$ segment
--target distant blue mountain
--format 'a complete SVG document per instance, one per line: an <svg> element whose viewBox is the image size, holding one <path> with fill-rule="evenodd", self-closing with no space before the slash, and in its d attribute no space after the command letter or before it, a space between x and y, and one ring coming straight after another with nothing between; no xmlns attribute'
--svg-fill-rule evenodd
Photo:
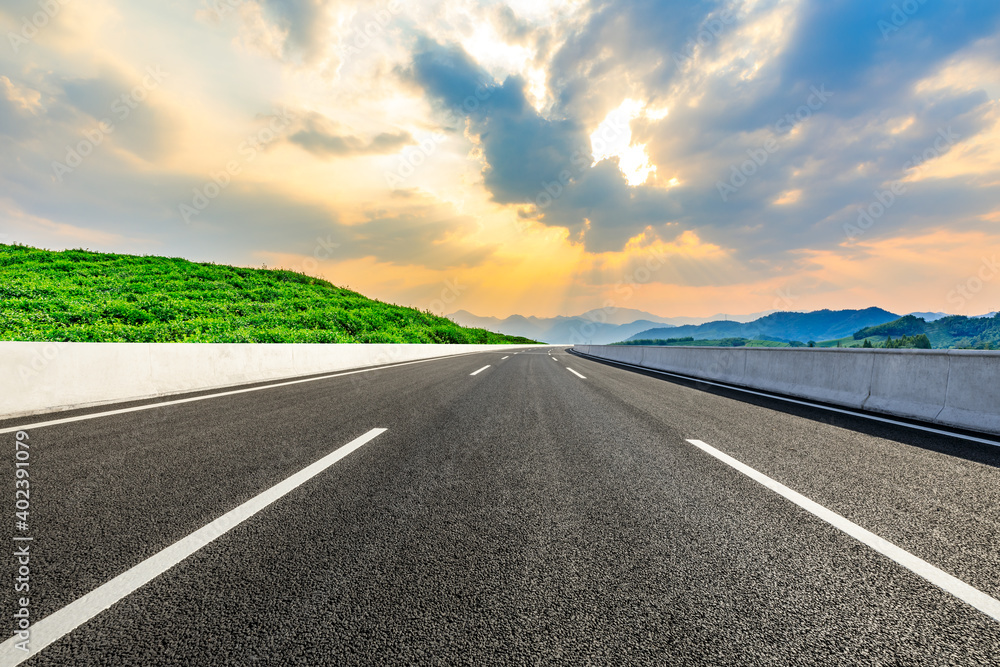
<svg viewBox="0 0 1000 667"><path fill-rule="evenodd" d="M448 317L460 325L485 329L510 335L519 335L547 343L588 344L604 344L621 341L638 332L652 328L671 328L671 324L665 323L663 318L641 311L626 309L617 309L613 311L594 310L575 317L538 318L515 315L502 319L491 317L480 317L466 311L455 312Z"/></svg>
<svg viewBox="0 0 1000 667"><path fill-rule="evenodd" d="M747 323L721 321L667 328L659 327L646 330L632 336L627 340L679 338L689 336L701 340L711 340L737 337L784 341L820 341L844 338L865 327L879 325L899 319L898 315L882 309L873 307L862 310L844 310L838 311L822 310L805 313L789 312L776 312Z"/></svg>

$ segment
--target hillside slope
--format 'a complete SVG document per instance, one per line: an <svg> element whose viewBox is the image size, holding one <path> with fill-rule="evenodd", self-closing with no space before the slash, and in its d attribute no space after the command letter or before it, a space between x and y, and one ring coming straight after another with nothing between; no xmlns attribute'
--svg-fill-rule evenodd
<svg viewBox="0 0 1000 667"><path fill-rule="evenodd" d="M862 310L850 310L832 311L827 309L805 313L787 312L776 312L748 323L717 321L695 326L689 325L666 329L654 328L634 335L630 340L643 339L661 339L687 337L703 340L737 338L806 342L836 339L851 335L862 328L882 324L896 319L900 316L878 308L869 308Z"/></svg>
<svg viewBox="0 0 1000 667"><path fill-rule="evenodd" d="M80 250L58 252L0 244L0 340L114 342L324 343L532 343L527 339L462 327L449 320L416 309L382 303L323 280L292 272L197 263L175 258L105 254Z"/></svg>
<svg viewBox="0 0 1000 667"><path fill-rule="evenodd" d="M924 334L928 336L934 348L966 348L995 349L1000 348L1000 314L989 317L948 316L929 322L922 318L909 315L881 325L861 329L852 336L857 340L875 336L888 336L899 337L905 335L910 336Z"/></svg>

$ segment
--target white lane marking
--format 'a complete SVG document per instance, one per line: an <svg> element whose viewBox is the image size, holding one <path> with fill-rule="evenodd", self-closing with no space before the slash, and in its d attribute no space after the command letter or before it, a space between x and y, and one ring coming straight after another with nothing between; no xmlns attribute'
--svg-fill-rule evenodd
<svg viewBox="0 0 1000 667"><path fill-rule="evenodd" d="M508 356L503 357L501 360L505 360L509 358L509 354Z"/></svg>
<svg viewBox="0 0 1000 667"><path fill-rule="evenodd" d="M940 588L944 590L996 620L1000 622L1000 601L973 587L856 524L767 476L699 440L686 441L794 503L800 507Z"/></svg>
<svg viewBox="0 0 1000 667"><path fill-rule="evenodd" d="M375 428L338 449L220 517L214 521L154 555L75 601L30 626L30 651L26 652L15 647L18 640L17 635L0 644L0 665L14 666L35 655L52 643L66 635L218 538L333 465L386 431L386 428Z"/></svg>
<svg viewBox="0 0 1000 667"><path fill-rule="evenodd" d="M571 368L567 368L567 370L576 375L581 379L587 379L583 375Z"/></svg>
<svg viewBox="0 0 1000 667"><path fill-rule="evenodd" d="M771 399L847 415L946 436L989 445L996 447L1000 446L1000 442L945 430L896 420L890 418L833 407L773 394L753 390L729 384L725 384L690 376L645 367L618 361L608 360L574 351L573 354L586 358L598 361L605 361L611 364L629 367L658 374L687 380Z"/></svg>
<svg viewBox="0 0 1000 667"><path fill-rule="evenodd" d="M400 363L301 379L281 382L260 386L227 391L200 396L141 405L127 408L105 411L70 417L27 424L0 429L0 434L4 434L24 430L33 429L91 419L181 404L203 400L257 391L334 378L415 364L448 359L475 354L481 354L485 352L470 352L458 354Z"/></svg>
<svg viewBox="0 0 1000 667"><path fill-rule="evenodd" d="M551 357L553 360L558 362L558 359L556 357L552 356Z"/></svg>
<svg viewBox="0 0 1000 667"><path fill-rule="evenodd" d="M484 371L490 367L490 365L487 365L483 367L471 373L470 372L470 376L474 376Z"/></svg>

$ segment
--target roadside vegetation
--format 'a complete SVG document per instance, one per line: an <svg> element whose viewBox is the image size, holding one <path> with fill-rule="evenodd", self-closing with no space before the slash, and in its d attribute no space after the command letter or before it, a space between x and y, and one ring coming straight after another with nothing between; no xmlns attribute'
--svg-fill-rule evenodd
<svg viewBox="0 0 1000 667"><path fill-rule="evenodd" d="M266 343L429 343L528 344L533 340L460 326L452 321L418 309L383 303L317 278L286 270L255 269L195 262L174 258L97 253L85 250L50 251L19 245L0 245L0 340L18 341Z"/></svg>
<svg viewBox="0 0 1000 667"><path fill-rule="evenodd" d="M995 350L1000 349L1000 313L991 317L971 318L963 316L949 316L932 322L910 315L888 323L863 329L854 334L854 338L858 340L873 336L882 338L893 337L914 337L925 336L933 348L950 348Z"/></svg>
<svg viewBox="0 0 1000 667"><path fill-rule="evenodd" d="M680 337L682 338L633 340L615 343L615 345L675 346L702 346L725 347L801 347L806 345L800 342L787 342L755 339L737 338L728 338L713 340L697 340L692 337Z"/></svg>
<svg viewBox="0 0 1000 667"><path fill-rule="evenodd" d="M725 347L796 347L898 349L967 349L1000 350L1000 314L991 317L973 318L961 316L951 316L929 323L923 319L909 315L881 325L866 327L847 337L830 340L808 342L738 338L726 338L710 340L702 340L691 337L633 340L617 343L621 345L708 346Z"/></svg>

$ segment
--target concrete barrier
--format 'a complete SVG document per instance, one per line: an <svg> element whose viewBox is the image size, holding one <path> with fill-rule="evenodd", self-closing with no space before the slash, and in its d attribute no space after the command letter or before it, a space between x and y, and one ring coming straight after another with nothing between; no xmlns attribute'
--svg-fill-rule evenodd
<svg viewBox="0 0 1000 667"><path fill-rule="evenodd" d="M0 342L0 419L237 385L474 352L509 350L533 346L485 345L358 344L193 344Z"/></svg>
<svg viewBox="0 0 1000 667"><path fill-rule="evenodd" d="M736 384L741 383L745 375L746 355L746 348L692 348L682 347L653 346L645 348L644 367L673 372L700 378ZM704 350L699 354L689 354L690 349Z"/></svg>
<svg viewBox="0 0 1000 667"><path fill-rule="evenodd" d="M950 363L949 379L947 385L945 407L936 419L942 423L956 425L994 433L1000 433L1000 353L980 351L951 351L949 355Z"/></svg>
<svg viewBox="0 0 1000 667"><path fill-rule="evenodd" d="M797 348L784 349L766 348L746 348L747 358L743 383L752 387L781 394L812 399L859 409L863 408L869 394L874 354L868 350Z"/></svg>
<svg viewBox="0 0 1000 667"><path fill-rule="evenodd" d="M946 402L952 356L946 351L897 350L890 354L873 354L874 361L870 394L864 405L865 409L930 421L937 420Z"/></svg>
<svg viewBox="0 0 1000 667"><path fill-rule="evenodd" d="M574 346L575 351L596 357L674 373L698 379L704 379L847 407L1000 435L1000 352L956 350L890 350L827 348L731 348L652 346L589 346Z"/></svg>

